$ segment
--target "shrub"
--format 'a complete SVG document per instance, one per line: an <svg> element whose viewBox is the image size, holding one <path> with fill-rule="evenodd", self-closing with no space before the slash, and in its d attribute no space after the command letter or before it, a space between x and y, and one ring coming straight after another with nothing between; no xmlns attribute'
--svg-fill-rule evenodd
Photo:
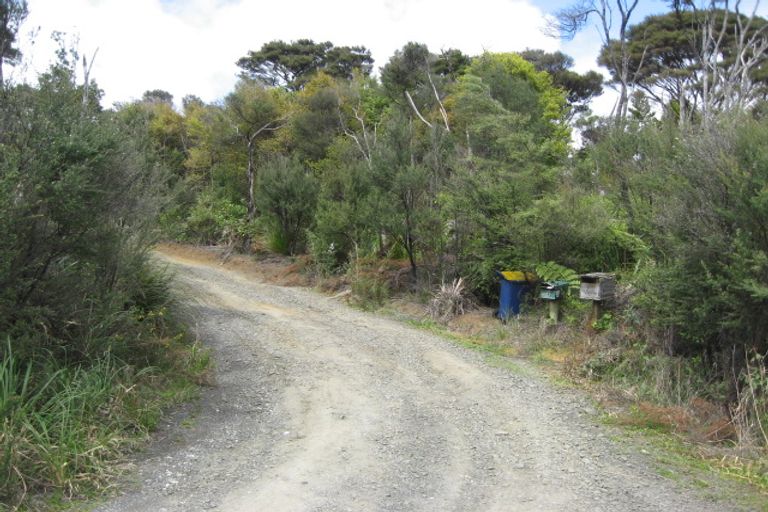
<svg viewBox="0 0 768 512"><path fill-rule="evenodd" d="M210 245L225 242L229 243L243 239L249 234L253 234L254 228L247 223L246 207L242 204L235 203L213 192L206 191L199 196L197 201L191 209L185 222L184 239L197 243Z"/></svg>
<svg viewBox="0 0 768 512"><path fill-rule="evenodd" d="M653 166L672 176L676 184L675 188L653 195L653 213L655 264L645 266L638 280L641 291L639 302L648 312L656 325L674 331L674 349L677 353L708 356L713 364L720 353L728 358L734 349L742 355L751 348L763 353L768 349L768 319L764 313L768 302L768 242L764 227L768 222L768 206L765 184L768 180L768 154L764 142L768 134L768 122L739 118L722 120L712 130L694 129L680 134L680 147L668 154L646 155ZM732 368L720 367L724 379L731 380ZM735 374L743 364L743 357L739 357Z"/></svg>
<svg viewBox="0 0 768 512"><path fill-rule="evenodd" d="M267 223L270 230L270 240L274 249L285 254L296 254L304 248L307 229L312 226L317 198L317 182L310 172L295 158L276 157L261 168L258 177L257 204L267 218Z"/></svg>
<svg viewBox="0 0 768 512"><path fill-rule="evenodd" d="M334 272L340 269L356 256L369 256L375 252L377 226L381 224L372 194L371 172L364 163L354 161L354 155L347 151L332 161L325 161L322 176L321 185L314 225L309 234L309 244L311 253L322 272Z"/></svg>
<svg viewBox="0 0 768 512"><path fill-rule="evenodd" d="M170 179L140 127L98 107L98 88L92 88L89 95L77 85L73 66L62 49L61 62L39 77L38 84L0 86L0 239L0 340L6 343L0 346L0 503L14 506L24 500L25 492L56 491L69 495L96 487L110 475L104 464L156 421L160 402L155 392L139 397L151 384L170 376L186 377L188 358L173 358L188 351L186 341L175 333L165 316L169 297L165 276L151 269L148 253L157 236L157 218L165 203Z"/></svg>
<svg viewBox="0 0 768 512"><path fill-rule="evenodd" d="M383 305L388 297L390 292L387 280L382 276L371 273L361 273L351 281L352 296L356 303L364 309L375 309Z"/></svg>

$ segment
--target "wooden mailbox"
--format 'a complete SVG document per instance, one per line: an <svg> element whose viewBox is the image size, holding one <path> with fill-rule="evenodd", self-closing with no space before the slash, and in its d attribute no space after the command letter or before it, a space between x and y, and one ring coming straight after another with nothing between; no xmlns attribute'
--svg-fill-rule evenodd
<svg viewBox="0 0 768 512"><path fill-rule="evenodd" d="M580 275L580 299L595 301L606 301L614 298L616 287L616 281L614 275L606 273L595 272L597 273L591 273Z"/></svg>

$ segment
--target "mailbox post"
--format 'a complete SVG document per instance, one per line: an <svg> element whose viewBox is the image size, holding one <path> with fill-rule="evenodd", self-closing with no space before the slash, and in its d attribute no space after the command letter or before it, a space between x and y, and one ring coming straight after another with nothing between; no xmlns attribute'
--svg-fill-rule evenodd
<svg viewBox="0 0 768 512"><path fill-rule="evenodd" d="M559 322L559 313L561 300L569 284L567 281L557 280L559 281L551 281L543 283L539 296L540 298L548 303L549 315L549 319L555 323Z"/></svg>

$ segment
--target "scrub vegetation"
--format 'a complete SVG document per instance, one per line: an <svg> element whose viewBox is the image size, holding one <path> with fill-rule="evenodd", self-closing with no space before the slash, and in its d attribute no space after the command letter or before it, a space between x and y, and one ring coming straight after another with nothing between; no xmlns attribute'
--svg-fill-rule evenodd
<svg viewBox="0 0 768 512"><path fill-rule="evenodd" d="M194 395L197 383L204 381L208 355L190 338L176 318L167 275L151 264L149 251L157 236L156 218L167 204L173 181L169 170L152 147L146 118L126 116L99 107L100 92L94 83L77 84L75 69L80 57L62 44L57 62L33 84L4 83L0 93L0 293L0 509L44 509L37 496L64 499L87 495L105 487L117 472L113 464L157 424L163 407ZM23 18L26 6L16 2L0 2L0 20ZM0 30L0 44L6 64L9 54L9 34Z"/></svg>
<svg viewBox="0 0 768 512"><path fill-rule="evenodd" d="M165 90L147 91L141 100L104 109L86 58L78 76L81 57L63 43L56 63L33 84L3 81L0 106L0 480L0 498L13 508L39 490L72 497L103 485L110 473L101 462L116 457L156 423L161 405L191 392L188 384L205 378L206 357L177 323L165 276L151 264L149 252L156 239L221 246L223 256L285 254L341 294L347 286L354 301L373 309L403 291L420 297L440 323L453 322L475 306L497 302L496 270L517 270L576 285L578 273L613 272L620 282L616 299L599 317L585 323L588 307L568 293L561 310L565 327L537 330L538 353L558 358L570 376L619 388L638 405L636 417L653 422L672 409L683 415L668 425L701 425L702 441L759 461L768 446L768 144L767 22L719 2L671 2L669 13L634 21L635 1L615 0L617 9L591 9L612 2L583 2L554 14L551 30L567 38L593 22L605 30L601 61L620 96L612 116L594 117L587 105L604 87L598 73L576 74L569 56L537 50L469 56L453 48L436 54L425 45L409 41L372 75L373 61L365 46L338 47L329 42L273 41L237 60L242 74L232 93L212 104L188 95L177 105ZM15 37L26 3L0 0L0 68L20 62ZM523 318L545 316L534 300L523 306Z"/></svg>

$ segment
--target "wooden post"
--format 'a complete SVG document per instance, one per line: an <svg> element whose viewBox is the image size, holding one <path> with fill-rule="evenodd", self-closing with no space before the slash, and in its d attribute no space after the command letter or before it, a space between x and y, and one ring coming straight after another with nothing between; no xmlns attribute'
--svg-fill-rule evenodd
<svg viewBox="0 0 768 512"><path fill-rule="evenodd" d="M589 324L590 326L595 322L599 320L601 316L601 301L595 300L592 303L592 308L590 316Z"/></svg>
<svg viewBox="0 0 768 512"><path fill-rule="evenodd" d="M560 300L553 300L549 302L549 319L556 324L559 320L559 310Z"/></svg>

